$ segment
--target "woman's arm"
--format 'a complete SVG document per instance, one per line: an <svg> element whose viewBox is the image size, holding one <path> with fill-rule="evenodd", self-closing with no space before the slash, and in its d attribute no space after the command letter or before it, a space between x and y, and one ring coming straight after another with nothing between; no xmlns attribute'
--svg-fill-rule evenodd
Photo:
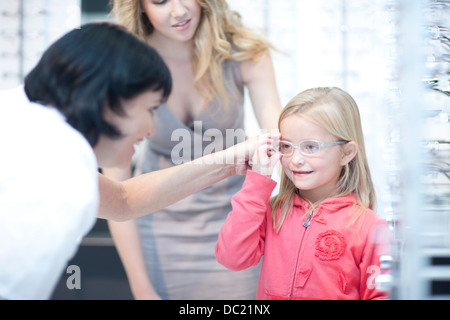
<svg viewBox="0 0 450 320"><path fill-rule="evenodd" d="M141 245L140 237L136 220L119 222L108 220L109 229L127 275L131 290L133 295L136 300L159 300L160 298L154 289L147 273L146 267ZM131 178L131 168L122 169L116 168L110 168L102 170L104 175L116 181L122 181Z"/></svg>
<svg viewBox="0 0 450 320"><path fill-rule="evenodd" d="M257 120L261 128L269 130L278 128L278 118L282 108L276 84L275 75L271 56L268 50L267 52L254 61L252 60L245 61L241 63L241 71L244 82L248 89L254 112Z"/></svg>
<svg viewBox="0 0 450 320"><path fill-rule="evenodd" d="M103 175L99 173L100 204L98 217L112 220L121 221L132 219L157 211L215 183L234 174L245 174L248 168L248 163L254 152L257 141L270 144L273 140L279 138L279 134L267 134L250 139L227 149L208 155L190 162L166 169L148 173L120 182L109 179Z"/></svg>
<svg viewBox="0 0 450 320"><path fill-rule="evenodd" d="M125 269L132 293L136 300L157 300L161 299L154 289L147 273L138 230L137 222L134 220L120 222L108 221L109 228L123 265Z"/></svg>

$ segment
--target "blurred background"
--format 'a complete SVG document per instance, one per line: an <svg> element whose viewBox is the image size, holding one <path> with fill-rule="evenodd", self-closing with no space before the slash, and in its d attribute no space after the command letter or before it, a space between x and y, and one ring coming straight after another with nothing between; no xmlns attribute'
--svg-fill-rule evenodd
<svg viewBox="0 0 450 320"><path fill-rule="evenodd" d="M261 29L280 51L273 53L278 87L283 105L302 90L317 86L338 86L349 92L355 99L360 109L369 160L378 198L377 213L388 220L394 236L392 255L382 257L382 267L390 274L378 277L377 285L390 292L391 299L450 299L450 127L449 122L450 100L450 1L436 0L228 0L230 7L238 11L247 25ZM114 21L109 14L108 0L13 0L0 2L0 89L12 88L22 83L24 75L34 66L44 50L65 32L84 23L96 21ZM60 283L54 292L53 299L132 299L125 273L104 220L99 220L93 230L85 237L77 254L69 264L77 265L81 268L82 290L69 290L66 283L69 274L62 274ZM259 133L248 99L246 105L246 121L248 136Z"/></svg>

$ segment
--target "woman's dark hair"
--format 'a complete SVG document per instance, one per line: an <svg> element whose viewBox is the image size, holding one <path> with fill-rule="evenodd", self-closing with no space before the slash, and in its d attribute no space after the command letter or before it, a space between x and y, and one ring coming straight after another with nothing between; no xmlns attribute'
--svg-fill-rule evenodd
<svg viewBox="0 0 450 320"><path fill-rule="evenodd" d="M119 26L109 23L91 23L71 31L58 40L47 49L36 66L25 78L25 91L30 101L55 107L65 116L68 123L85 136L91 146L95 146L101 134L113 137L121 137L121 132L103 119L104 108L109 108L117 114L126 117L126 112L120 103L120 99L130 99L143 92L149 90L157 91L161 90L165 101L169 95L172 87L172 81L169 69L154 49L139 40Z"/></svg>

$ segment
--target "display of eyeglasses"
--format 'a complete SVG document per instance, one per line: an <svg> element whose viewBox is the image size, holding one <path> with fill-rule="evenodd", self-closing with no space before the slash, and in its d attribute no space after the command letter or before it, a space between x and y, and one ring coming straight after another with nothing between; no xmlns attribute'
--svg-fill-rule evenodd
<svg viewBox="0 0 450 320"><path fill-rule="evenodd" d="M5 89L13 87L21 83L24 77L37 62L43 52L50 44L64 33L80 24L81 11L80 6L80 0L66 0L62 1L54 0L17 0L13 1L0 1L0 89Z"/></svg>
<svg viewBox="0 0 450 320"><path fill-rule="evenodd" d="M391 194L391 206L386 208L389 212L394 233L394 240L391 257L385 257L385 264L391 271L390 276L380 280L381 284L390 287L392 299L450 299L450 126L449 122L450 100L450 44L449 40L450 12L450 2L437 0L427 1L401 1L390 1L390 9L392 13L392 23L396 26L392 46L394 52L391 74L392 86L390 103L394 112L387 118L391 123L391 138L386 155L391 164L386 171L390 176L386 186Z"/></svg>

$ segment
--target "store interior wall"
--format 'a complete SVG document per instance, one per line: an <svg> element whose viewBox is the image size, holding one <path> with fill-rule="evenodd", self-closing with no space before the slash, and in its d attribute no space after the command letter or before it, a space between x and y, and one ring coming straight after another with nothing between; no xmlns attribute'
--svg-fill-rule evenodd
<svg viewBox="0 0 450 320"><path fill-rule="evenodd" d="M377 193L378 203L377 212L389 221L400 246L404 244L403 234L396 229L397 220L406 209L397 205L399 201L435 192L414 189L406 196L400 189L411 179L419 185L424 177L408 170L426 159L414 155L414 146L405 151L405 143L410 137L405 132L409 119L418 119L417 138L429 141L449 141L448 113L450 109L448 101L448 70L443 67L437 73L429 72L429 80L442 79L438 84L442 96L435 89L427 92L429 100L419 107L415 101L405 107L399 99L402 84L402 64L399 54L401 27L418 30L411 43L425 49L412 64L430 63L439 58L430 48L440 48L437 43L449 35L439 35L428 42L421 40L423 30L425 38L429 36L425 31L436 32L433 26L447 27L448 33L450 13L439 6L440 16L432 11L422 11L418 20L415 12L402 16L399 12L403 6L413 8L417 5L426 5L440 1L417 1L412 5L406 0L281 0L228 0L230 7L238 11L247 25L260 29L280 51L272 53L278 87L283 105L302 90L317 86L338 86L349 92L356 100L360 109L369 161ZM2 56L0 67L0 89L18 85L46 47L64 32L80 24L96 21L113 21L108 14L108 0L21 0L2 3L1 8L5 12L1 17L0 49ZM104 220L99 220L70 264L81 265L83 284L82 290L69 290L66 284L69 274L63 274L53 299L131 299L124 271L114 247ZM438 180L428 173L425 178L433 188L438 185L444 204L429 211L438 212L425 231L433 234L425 237L438 256L427 257L423 256L404 257L420 263L423 268L430 259L450 259L450 218L448 182L440 176ZM245 118L248 135L258 134L259 130L246 94ZM444 286L443 296L450 296L450 272L446 263L438 274L436 286ZM14 13L19 11L18 2L27 16L22 23L22 42L18 41L14 28L18 28ZM415 298L430 297L430 288L425 284ZM422 72L437 69L418 70L411 76L419 81L426 80ZM409 63L413 57L406 53L401 59ZM423 105L427 110L431 116L423 118ZM448 153L440 156L448 164ZM426 19L438 19L436 26ZM426 210L419 209L412 219ZM413 157L405 159L403 152ZM414 275L403 282L419 277ZM403 165L406 161L413 166ZM418 203L418 208L426 204ZM424 246L423 240L418 246Z"/></svg>

